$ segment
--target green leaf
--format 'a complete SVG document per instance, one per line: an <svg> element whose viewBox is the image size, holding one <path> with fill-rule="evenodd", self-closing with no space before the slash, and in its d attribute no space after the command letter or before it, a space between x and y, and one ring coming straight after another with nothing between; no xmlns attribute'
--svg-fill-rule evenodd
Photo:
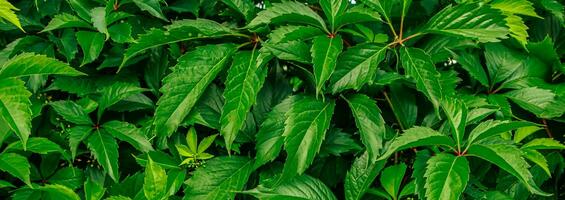
<svg viewBox="0 0 565 200"><path fill-rule="evenodd" d="M517 90L515 90L505 93L505 96L526 110L531 112L539 116L543 114L552 103L554 103L556 95L552 91L535 87L527 87L529 88L524 88Z"/></svg>
<svg viewBox="0 0 565 200"><path fill-rule="evenodd" d="M538 131L543 129L543 128L536 126L526 126L528 127L523 127L516 129L513 140L514 140L515 143L519 143L524 139L534 133Z"/></svg>
<svg viewBox="0 0 565 200"><path fill-rule="evenodd" d="M197 135L196 131L194 127L190 127L186 136L186 139L189 151L193 153L191 154L195 154L197 153L198 145Z"/></svg>
<svg viewBox="0 0 565 200"><path fill-rule="evenodd" d="M129 43L134 41L134 40L131 35L132 31L132 26L128 23L120 23L112 25L108 29L109 35L112 40L118 43Z"/></svg>
<svg viewBox="0 0 565 200"><path fill-rule="evenodd" d="M50 75L48 74L63 75L73 76L86 75L83 73L78 71L71 67L67 64L52 58L50 58L44 55L39 55L32 53L22 53L12 58L3 64L0 70L0 79L2 79L14 77L18 77L34 75Z"/></svg>
<svg viewBox="0 0 565 200"><path fill-rule="evenodd" d="M222 0L222 2L232 9L236 11L242 15L246 21L250 21L255 16L256 10L255 6L253 2L254 1L240 0Z"/></svg>
<svg viewBox="0 0 565 200"><path fill-rule="evenodd" d="M380 178L380 182L384 189L389 195L395 199L398 197L400 190L401 183L402 183L407 166L403 163L400 164L391 166L390 166L384 169L381 174Z"/></svg>
<svg viewBox="0 0 565 200"><path fill-rule="evenodd" d="M351 24L357 24L365 22L370 22L381 21L380 15L376 12L375 12L371 9L361 5L359 5L346 10L342 15L338 16L334 26L336 30L339 29L344 26Z"/></svg>
<svg viewBox="0 0 565 200"><path fill-rule="evenodd" d="M140 88L134 84L129 83L125 82L116 82L110 85L100 89L99 92L101 95L100 99L98 99L98 108L97 115L99 121L102 115L107 108L117 103L127 97L146 91L142 88Z"/></svg>
<svg viewBox="0 0 565 200"><path fill-rule="evenodd" d="M185 190L185 199L204 200L227 199L234 199L236 191L242 190L253 169L253 160L244 157L232 156L230 157L217 157L207 161L206 165L197 169L192 177L185 182L187 186Z"/></svg>
<svg viewBox="0 0 565 200"><path fill-rule="evenodd" d="M72 9L76 12L78 16L85 20L89 22L91 22L90 10L91 8L85 1L75 0L69 0L68 2Z"/></svg>
<svg viewBox="0 0 565 200"><path fill-rule="evenodd" d="M104 34L105 36L106 34L106 39L108 39L110 35L109 34L106 21L106 16L107 14L104 7L97 7L90 10L91 19L93 23L93 25L99 32Z"/></svg>
<svg viewBox="0 0 565 200"><path fill-rule="evenodd" d="M116 182L120 181L119 180L118 167L118 146L114 138L108 133L102 129L94 131L87 139L87 145L90 150L98 162L103 168L106 173Z"/></svg>
<svg viewBox="0 0 565 200"><path fill-rule="evenodd" d="M367 190L372 184L374 180L382 169L386 163L386 160L382 160L374 162L370 162L368 152L366 152L360 156L361 157L356 158L346 176L344 181L345 195L345 200L357 200L361 199Z"/></svg>
<svg viewBox="0 0 565 200"><path fill-rule="evenodd" d="M292 106L295 102L300 100L303 96L290 96L274 107L267 117L265 121L261 125L256 135L256 141L255 148L257 152L254 165L254 168L257 168L269 162L274 160L279 154L281 150L284 143L284 139L283 135L285 128L286 113Z"/></svg>
<svg viewBox="0 0 565 200"><path fill-rule="evenodd" d="M561 24L562 28L563 27L565 26L565 6L561 3L555 0L541 0L540 3L543 8L548 11L554 16L556 17Z"/></svg>
<svg viewBox="0 0 565 200"><path fill-rule="evenodd" d="M374 44L368 43L370 44L363 44L357 45L348 49L343 53L339 57L335 71L331 77L330 82L330 88L332 93L335 94L344 90L349 89L360 90L366 83L372 83L377 71L377 66L383 61L388 48Z"/></svg>
<svg viewBox="0 0 565 200"><path fill-rule="evenodd" d="M386 131L384 120L380 114L381 112L377 105L375 101L371 99L367 96L360 94L352 95L345 99L347 102L352 112L355 119L355 123L360 133L362 141L366 148L369 155L370 162L375 162L380 152L383 147L383 138L385 137Z"/></svg>
<svg viewBox="0 0 565 200"><path fill-rule="evenodd" d="M545 196L551 195L540 190L534 181L532 175L528 169L529 167L528 163L521 157L521 152L515 145L502 143L497 144L495 143L493 144L475 144L471 146L468 150L468 154L474 156L481 158L490 162L504 170L514 176L523 183L525 184L529 191L535 194Z"/></svg>
<svg viewBox="0 0 565 200"><path fill-rule="evenodd" d="M337 29L337 22L338 20L343 14L346 10L349 2L346 0L320 0L319 3L326 17L333 32Z"/></svg>
<svg viewBox="0 0 565 200"><path fill-rule="evenodd" d="M65 28L92 28L92 26L87 22L74 15L67 13L60 13L62 14L55 15L47 25L41 32L53 31L54 30Z"/></svg>
<svg viewBox="0 0 565 200"><path fill-rule="evenodd" d="M73 160L76 156L76 154L79 144L83 141L88 138L93 130L94 129L90 126L77 126L71 128L67 131L69 135L68 140L69 138L69 145L71 153Z"/></svg>
<svg viewBox="0 0 565 200"><path fill-rule="evenodd" d="M394 82L389 85L390 93L384 93L386 98L390 98L390 106L399 124L400 128L404 130L410 128L415 125L418 115L418 108L415 96L411 94L414 92L405 92L411 90L403 84Z"/></svg>
<svg viewBox="0 0 565 200"><path fill-rule="evenodd" d="M206 137L199 143L197 151L198 154L203 153L211 146L217 136L217 134L213 134L215 135L208 136Z"/></svg>
<svg viewBox="0 0 565 200"><path fill-rule="evenodd" d="M413 180L414 178L415 186L415 192L417 195L419 199L425 199L426 190L425 186L426 180L425 174L427 166L427 163L431 156L430 152L427 150L423 150L416 153L416 157L412 166L413 170L412 175Z"/></svg>
<svg viewBox="0 0 565 200"><path fill-rule="evenodd" d="M115 121L106 122L106 123L102 125L102 128L116 138L123 141L127 142L140 151L143 152L153 151L153 148L150 143L142 132L135 125L125 122L117 121L113 120Z"/></svg>
<svg viewBox="0 0 565 200"><path fill-rule="evenodd" d="M61 116L67 121L71 122L78 125L93 125L93 122L85 111L84 108L72 101L65 101L61 100L63 101L55 101L48 104Z"/></svg>
<svg viewBox="0 0 565 200"><path fill-rule="evenodd" d="M287 158L283 170L283 179L290 178L303 173L313 161L315 156L319 150L328 128L334 111L335 101L329 99L324 102L313 97L307 96L293 104L286 114L287 118L285 122L285 130L283 134L285 138L285 149L287 153Z"/></svg>
<svg viewBox="0 0 565 200"><path fill-rule="evenodd" d="M95 32L87 31L77 31L76 36L78 43L82 50L84 56L82 62L81 61L81 66L92 62L97 59L102 50L103 47L105 42L105 37L103 34Z"/></svg>
<svg viewBox="0 0 565 200"><path fill-rule="evenodd" d="M13 153L1 153L0 156L0 171L4 171L21 180L29 186L31 186L30 177L30 165L26 157Z"/></svg>
<svg viewBox="0 0 565 200"><path fill-rule="evenodd" d="M442 101L442 107L451 128L452 134L457 144L458 151L461 151L461 146L463 142L463 138L465 135L465 130L467 119L467 108L463 101L458 99L454 99L450 100L446 100Z"/></svg>
<svg viewBox="0 0 565 200"><path fill-rule="evenodd" d="M323 182L307 175L303 175L295 177L276 186L271 188L263 185L260 185L253 189L245 191L242 193L251 195L259 199L266 200L285 200L294 199L323 200L337 200L337 199L332 192L332 190L326 186Z"/></svg>
<svg viewBox="0 0 565 200"><path fill-rule="evenodd" d="M30 110L31 103L29 99L31 94L25 87L23 81L16 79L11 78L9 79L0 79L0 117L5 121L8 126L20 139L23 143L24 150L26 149L26 145L28 137L31 133L31 108Z"/></svg>
<svg viewBox="0 0 565 200"><path fill-rule="evenodd" d="M66 167L61 169L60 169L54 174L50 177L49 178L48 183L59 184L65 186L71 189L75 189L80 188L84 181L84 172L80 169L72 167Z"/></svg>
<svg viewBox="0 0 565 200"><path fill-rule="evenodd" d="M497 42L503 39L507 38L508 30L504 20L505 16L498 10L485 5L467 3L454 6L448 6L433 16L423 28L423 33L435 33L448 35L459 36L475 39L481 42Z"/></svg>
<svg viewBox="0 0 565 200"><path fill-rule="evenodd" d="M251 106L255 104L256 98L265 80L267 72L266 68L261 65L265 64L258 60L258 52L254 50L250 52L244 51L235 54L225 82L226 88L223 95L226 101L223 107L220 122L220 133L224 138L226 146L228 152L230 152L232 144L244 124L246 118L251 108Z"/></svg>
<svg viewBox="0 0 565 200"><path fill-rule="evenodd" d="M477 54L469 53L456 54L455 52L450 51L450 52L454 58L459 64L460 62L461 67L468 72L470 76L478 81L482 85L486 87L489 87L489 80L487 75L482 65L479 57Z"/></svg>
<svg viewBox="0 0 565 200"><path fill-rule="evenodd" d="M152 15L156 17L165 21L168 21L167 18L163 15L160 4L158 3L161 1L157 0L133 0L133 1L141 10L146 11Z"/></svg>
<svg viewBox="0 0 565 200"><path fill-rule="evenodd" d="M94 180L89 177L88 176L85 182L84 181L84 186L85 200L99 200L103 198L105 191L106 193L106 188L104 188L104 184L100 181L98 181Z"/></svg>
<svg viewBox="0 0 565 200"><path fill-rule="evenodd" d="M166 30L156 29L152 29L144 34L140 35L136 41L129 46L124 54L124 58L120 67L121 68L130 59L148 49L157 47L168 44L190 40L212 38L223 37L221 36L237 35L231 29L214 21L203 19L197 19L195 20L187 19L185 20L174 21L171 25L165 26ZM208 56L214 55L216 54L208 54Z"/></svg>
<svg viewBox="0 0 565 200"><path fill-rule="evenodd" d="M216 77L219 72L223 70L227 62L236 49L233 44L223 44L221 45L211 45L199 47L192 51L187 53L178 59L178 64L172 69L173 71L163 80L164 84L160 90L163 94L157 104L154 123L157 133L163 136L169 136L174 132L182 121L190 112L206 88Z"/></svg>
<svg viewBox="0 0 565 200"><path fill-rule="evenodd" d="M433 105L437 113L438 111L441 100L447 97L447 94L444 93L445 88L453 87L455 86L447 86L442 84L440 80L441 75L436 69L432 61L430 56L421 49L404 47L400 49L400 56L402 64L405 70L406 76L413 78L416 82L416 88L426 96L430 101Z"/></svg>
<svg viewBox="0 0 565 200"><path fill-rule="evenodd" d="M552 149L561 150L565 149L565 145L558 141L552 138L537 138L525 144L520 148L524 149L539 150Z"/></svg>
<svg viewBox="0 0 565 200"><path fill-rule="evenodd" d="M18 11L20 10L11 4L11 3L6 0L0 0L0 18L6 20L14 25L24 32L25 32L22 27L20 21L14 11Z"/></svg>
<svg viewBox="0 0 565 200"><path fill-rule="evenodd" d="M496 0L491 3L491 6L502 11L506 17L505 21L506 21L510 31L510 35L516 39L524 46L525 46L527 42L528 32L527 33L528 28L522 19L516 15L522 15L540 18L536 13L532 3L526 0Z"/></svg>
<svg viewBox="0 0 565 200"><path fill-rule="evenodd" d="M316 94L318 95L322 94L322 89L324 88L325 82L329 79L335 68L338 56L341 52L343 48L343 42L340 35L336 35L335 37L321 36L314 38L313 43L311 50L312 59L313 65L314 76L316 85Z"/></svg>
<svg viewBox="0 0 565 200"><path fill-rule="evenodd" d="M426 195L427 199L435 199L444 200L459 199L466 187L470 173L469 164L466 158L462 156L456 156L446 153L442 153L430 158L427 162L428 166L425 173L426 181L425 187L426 189Z"/></svg>
<svg viewBox="0 0 565 200"><path fill-rule="evenodd" d="M360 2L375 10L381 15L384 17L386 22L391 23L391 17L392 19L391 13L394 1L384 0L360 0Z"/></svg>
<svg viewBox="0 0 565 200"><path fill-rule="evenodd" d="M544 170L549 177L551 177L551 173L549 169L547 161L544 156L544 155L539 152L539 151L531 149L521 149L522 151L522 156L527 159L534 163Z"/></svg>
<svg viewBox="0 0 565 200"><path fill-rule="evenodd" d="M443 134L436 131L427 127L414 127L404 131L404 133L390 142L386 151L382 154L378 160L385 160L395 152L410 148L422 146L431 146L440 145L450 147L454 147L455 145L453 141L448 137Z"/></svg>
<svg viewBox="0 0 565 200"><path fill-rule="evenodd" d="M290 24L294 23L311 25L319 28L328 32L324 20L315 12L306 5L302 3L293 1L284 1L281 3L273 3L272 6L258 13L256 17L246 26L250 28L254 28L261 25L273 23Z"/></svg>
<svg viewBox="0 0 565 200"><path fill-rule="evenodd" d="M187 172L186 170L182 170L174 169L168 171L167 180L167 188L168 196L170 196L174 195L179 191L180 187L184 185L184 183Z"/></svg>
<svg viewBox="0 0 565 200"><path fill-rule="evenodd" d="M167 181L167 175L164 169L163 169L152 160L150 156L148 156L148 162L145 168L144 176L145 175L143 187L143 191L145 196L148 200L158 200L167 199L168 195L168 191L166 191Z"/></svg>
<svg viewBox="0 0 565 200"><path fill-rule="evenodd" d="M519 128L531 126L535 126L536 124L530 122L520 121L506 121L492 120L488 120L481 123L474 128L469 135L468 144L472 144L473 142L481 140L489 137L495 135L507 132Z"/></svg>
<svg viewBox="0 0 565 200"><path fill-rule="evenodd" d="M81 198L71 189L65 186L56 184L51 184L49 185L41 186L36 189L45 192L49 198L50 199L54 199L75 200L81 200Z"/></svg>
<svg viewBox="0 0 565 200"><path fill-rule="evenodd" d="M57 144L53 142L46 138L40 137L31 137L27 142L25 151L42 154L46 154L55 152L64 153L64 150ZM13 152L19 150L24 150L23 146L21 141L17 141L8 145L4 150L4 152Z"/></svg>
<svg viewBox="0 0 565 200"><path fill-rule="evenodd" d="M485 46L485 53L484 53L488 71L490 78L491 82L491 87L495 84L504 81L510 81L507 79L513 78L517 78L515 74L520 73L526 59L524 55L499 43L492 43Z"/></svg>

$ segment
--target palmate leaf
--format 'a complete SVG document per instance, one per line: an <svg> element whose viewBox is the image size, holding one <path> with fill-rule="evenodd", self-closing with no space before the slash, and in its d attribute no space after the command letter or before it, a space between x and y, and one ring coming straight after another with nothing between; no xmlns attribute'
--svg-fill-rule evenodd
<svg viewBox="0 0 565 200"><path fill-rule="evenodd" d="M322 94L322 88L324 87L325 83L330 77L334 70L336 66L337 59L343 48L343 42L340 35L336 35L335 37L321 36L314 38L313 43L311 50L311 53L313 61L313 65L314 77L316 85L316 94L318 95Z"/></svg>
<svg viewBox="0 0 565 200"><path fill-rule="evenodd" d="M164 84L160 90L163 94L157 103L154 122L156 133L161 136L168 136L174 132L182 121L190 112L206 88L216 77L219 72L223 69L235 50L235 45L231 44L223 44L219 45L210 45L199 47L179 58L177 65L172 68L173 72L163 79Z"/></svg>
<svg viewBox="0 0 565 200"><path fill-rule="evenodd" d="M444 200L459 199L466 187L470 173L469 164L466 158L462 156L456 156L445 153L441 153L430 158L427 162L427 168L425 173L426 181L425 185L426 191L426 198L436 200Z"/></svg>
<svg viewBox="0 0 565 200"><path fill-rule="evenodd" d="M290 96L279 104L275 106L272 110L268 115L266 119L261 125L256 135L256 143L255 148L257 151L254 166L255 164L255 169L275 159L279 154L282 148L284 143L284 139L283 135L285 127L286 113L292 106L296 102L303 98L302 96Z"/></svg>
<svg viewBox="0 0 565 200"><path fill-rule="evenodd" d="M55 15L47 25L41 32L51 31L64 28L92 28L92 26L87 22L74 15L67 13L60 13L62 14Z"/></svg>
<svg viewBox="0 0 565 200"><path fill-rule="evenodd" d="M13 176L21 180L28 185L31 186L30 177L30 165L26 157L13 153L0 153L0 170L3 171L7 172Z"/></svg>
<svg viewBox="0 0 565 200"><path fill-rule="evenodd" d="M307 96L293 104L286 114L287 118L285 122L285 129L283 135L285 138L284 146L287 153L287 158L283 170L283 180L302 174L313 161L315 156L319 150L328 128L332 117L336 101L332 100L321 101L313 97Z"/></svg>
<svg viewBox="0 0 565 200"><path fill-rule="evenodd" d="M254 28L261 25L273 23L292 23L312 25L328 32L326 25L323 19L315 12L306 5L302 3L293 1L284 1L280 3L273 3L271 7L258 13L256 17L246 26L250 28Z"/></svg>
<svg viewBox="0 0 565 200"><path fill-rule="evenodd" d="M423 29L423 33L434 33L458 36L466 37L478 40L480 42L497 42L503 39L507 38L508 30L507 26L504 21L505 17L501 11L492 8L487 5L466 3L453 6L448 6L432 17Z"/></svg>
<svg viewBox="0 0 565 200"><path fill-rule="evenodd" d="M355 119L355 123L359 130L361 137L361 139L367 150L369 154L369 159L371 163L375 161L380 152L383 147L383 138L385 137L386 131L384 120L380 114L381 112L377 105L375 101L371 99L367 96L360 94L355 94L345 99L347 102L352 112Z"/></svg>
<svg viewBox="0 0 565 200"><path fill-rule="evenodd" d="M450 147L454 147L455 145L451 138L450 138L445 135L427 127L414 127L404 131L400 136L392 140L388 146L387 150L380 156L378 160L385 160L395 152L406 149L415 147L424 146L431 146L440 145Z"/></svg>
<svg viewBox="0 0 565 200"><path fill-rule="evenodd" d="M525 184L529 191L535 194L544 196L548 196L551 194L546 193L539 189L534 180L532 175L528 169L529 167L528 163L522 158L520 150L516 146L505 141L500 141L503 139L498 139L492 143L493 140L489 140L489 143L479 144L475 144L471 146L468 150L469 155L478 157L488 161L499 167L514 176L523 183Z"/></svg>
<svg viewBox="0 0 565 200"><path fill-rule="evenodd" d="M148 49L168 44L184 41L197 39L212 38L233 35L239 35L229 28L214 21L203 19L190 20L181 20L173 22L171 25L165 26L165 30L157 29L153 29L139 36L137 40L129 46L124 54L124 58L120 67L120 70L127 61L135 56ZM213 53L208 55L214 55Z"/></svg>
<svg viewBox="0 0 565 200"><path fill-rule="evenodd" d="M116 182L120 181L119 180L118 167L118 145L115 139L108 133L103 129L97 129L88 137L86 142L88 147L98 162L103 168L106 173Z"/></svg>
<svg viewBox="0 0 565 200"><path fill-rule="evenodd" d="M50 58L44 55L39 55L32 53L22 53L12 58L3 64L0 70L0 79L11 78L15 78L24 76L37 75L49 75L47 74L62 75L73 76L86 75L79 71L78 71L71 67L67 64L57 60L53 58Z"/></svg>
<svg viewBox="0 0 565 200"><path fill-rule="evenodd" d="M510 35L517 40L524 46L525 46L527 42L528 32L527 33L528 28L521 17L516 15L522 15L541 18L536 13L532 2L525 0L496 0L491 3L491 6L502 11L506 17L505 21L510 31Z"/></svg>
<svg viewBox="0 0 565 200"><path fill-rule="evenodd" d="M31 133L31 103L29 99L31 94L26 88L23 81L13 78L8 79L0 79L0 117L5 121L8 126L20 139L24 145L24 150L26 149L26 145L28 137Z"/></svg>
<svg viewBox="0 0 565 200"><path fill-rule="evenodd" d="M433 105L437 113L441 100L447 97L448 95L444 93L448 88L454 88L454 86L448 85L443 85L440 79L441 75L436 69L432 61L430 56L421 49L404 47L400 49L400 56L402 64L408 77L413 78L416 82L416 88L426 96L430 101Z"/></svg>
<svg viewBox="0 0 565 200"><path fill-rule="evenodd" d="M332 192L332 190L326 186L323 182L315 178L311 177L307 175L302 175L293 178L280 184L276 186L271 188L260 185L253 189L245 191L242 193L251 195L259 199L266 200L288 200L292 199L325 200L335 200L337 199Z"/></svg>
<svg viewBox="0 0 565 200"><path fill-rule="evenodd" d="M333 33L336 29L338 24L338 20L343 14L346 10L348 5L348 1L346 0L321 0L319 3L326 17L327 18L332 31Z"/></svg>
<svg viewBox="0 0 565 200"><path fill-rule="evenodd" d="M258 59L259 55L258 51L254 50L252 51L243 51L236 54L233 59L232 65L228 71L228 75L226 79L226 88L223 95L225 100L220 121L220 133L224 138L228 153L231 149L231 146L237 135L244 125L246 118L251 106L255 104L256 98L265 80L267 73L267 68L263 67L264 62Z"/></svg>
<svg viewBox="0 0 565 200"><path fill-rule="evenodd" d="M356 158L346 176L344 181L345 195L345 200L358 200L362 198L366 191L371 185L376 177L383 168L386 163L386 160L382 160L374 162L370 161L368 152L366 152L360 156L361 157Z"/></svg>
<svg viewBox="0 0 565 200"><path fill-rule="evenodd" d="M349 89L359 90L363 86L368 83L371 83L376 73L378 64L383 61L386 53L387 47L385 47L373 44L362 44L350 48L342 54L339 57L335 71L331 77L330 82L330 88L332 93L335 94L344 90Z"/></svg>
<svg viewBox="0 0 565 200"><path fill-rule="evenodd" d="M98 107L97 116L100 121L102 115L107 108L119 102L119 101L135 94L138 94L146 90L139 87L134 84L126 82L116 82L108 86L101 88L99 91L101 95L98 101Z"/></svg>
<svg viewBox="0 0 565 200"><path fill-rule="evenodd" d="M230 157L217 157L207 161L206 166L200 167L195 171L193 176L185 182L186 186L184 200L205 200L228 199L234 199L236 192L242 190L253 169L253 161L245 157L232 156Z"/></svg>

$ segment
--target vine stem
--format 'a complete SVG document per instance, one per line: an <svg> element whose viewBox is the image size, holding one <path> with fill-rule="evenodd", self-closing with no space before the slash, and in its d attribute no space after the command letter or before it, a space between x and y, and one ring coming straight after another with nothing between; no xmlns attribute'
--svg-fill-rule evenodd
<svg viewBox="0 0 565 200"><path fill-rule="evenodd" d="M544 126L544 128L549 138L553 138L553 135L550 129L549 128L547 121L544 119L542 119L542 122Z"/></svg>

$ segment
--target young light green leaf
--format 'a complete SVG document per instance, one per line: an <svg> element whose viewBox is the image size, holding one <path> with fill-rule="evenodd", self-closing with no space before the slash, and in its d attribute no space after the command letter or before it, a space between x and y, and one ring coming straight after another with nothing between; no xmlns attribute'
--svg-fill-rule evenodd
<svg viewBox="0 0 565 200"><path fill-rule="evenodd" d="M161 1L157 0L133 0L133 1L141 10L149 12L152 15L156 17L165 21L168 21L166 17L163 15L160 4L158 3Z"/></svg>
<svg viewBox="0 0 565 200"><path fill-rule="evenodd" d="M552 149L561 150L565 149L565 145L558 141L552 138L537 138L521 146L523 147L520 148L525 149L537 150Z"/></svg>
<svg viewBox="0 0 565 200"><path fill-rule="evenodd" d="M223 107L220 122L221 126L220 133L224 138L228 153L231 149L231 146L238 133L242 128L251 107L255 103L257 95L265 80L267 72L267 68L263 67L263 63L258 62L258 54L260 53L254 50L250 52L245 51L237 53L234 57L226 79L226 88L223 95L226 101Z"/></svg>
<svg viewBox="0 0 565 200"><path fill-rule="evenodd" d="M198 146L197 153L199 153L200 154L205 152L212 144L217 136L217 134L213 134L215 135L208 136L203 139L199 144Z"/></svg>
<svg viewBox="0 0 565 200"><path fill-rule="evenodd" d="M78 125L93 125L93 122L85 111L84 108L72 101L64 100L60 101L55 101L48 104L62 117L67 121L74 123Z"/></svg>
<svg viewBox="0 0 565 200"><path fill-rule="evenodd" d="M106 21L106 16L107 14L104 7L97 7L90 10L91 19L93 23L93 25L99 32L104 34L105 36L106 34L106 39L108 39L110 35L109 34Z"/></svg>
<svg viewBox="0 0 565 200"><path fill-rule="evenodd" d="M13 77L18 77L34 75L50 75L48 74L61 75L74 76L85 75L82 72L78 71L71 67L67 64L57 60L53 58L50 58L44 55L38 55L34 53L22 53L12 58L3 64L0 70L0 79L10 78Z"/></svg>
<svg viewBox="0 0 565 200"><path fill-rule="evenodd" d="M173 133L182 121L190 112L206 88L224 67L235 50L234 44L223 44L221 45L211 45L199 47L193 51L187 53L180 58L177 65L173 68L173 72L163 80L164 84L160 90L163 94L157 104L154 123L157 133L163 136L167 136Z"/></svg>
<svg viewBox="0 0 565 200"><path fill-rule="evenodd" d="M102 50L103 47L105 42L105 37L103 34L95 32L87 31L77 31L76 36L78 43L82 50L84 56L82 62L81 61L81 66L92 62L97 59Z"/></svg>
<svg viewBox="0 0 565 200"><path fill-rule="evenodd" d="M504 170L514 176L523 183L528 189L531 192L538 195L546 196L551 195L540 190L534 181L532 175L528 169L529 167L528 163L523 159L521 155L521 151L514 145L506 143L493 143L491 144L475 144L471 146L468 150L468 154L474 156L481 158L490 162Z"/></svg>
<svg viewBox="0 0 565 200"><path fill-rule="evenodd" d="M410 148L422 146L431 146L440 145L449 147L453 147L455 146L454 142L450 138L445 135L427 127L414 127L404 131L400 136L392 140L388 146L388 149L382 154L378 160L385 160L391 155L395 152Z"/></svg>
<svg viewBox="0 0 565 200"><path fill-rule="evenodd" d="M20 21L14 11L19 11L19 9L14 6L9 2L6 0L0 0L0 18L5 20L11 23L17 27L24 32L25 32L22 27Z"/></svg>
<svg viewBox="0 0 565 200"><path fill-rule="evenodd" d="M118 147L117 143L113 137L108 133L102 129L97 129L88 137L87 141L87 145L90 150L98 162L103 168L106 173L116 182L120 181L119 180L118 167Z"/></svg>
<svg viewBox="0 0 565 200"><path fill-rule="evenodd" d="M330 37L326 36L318 36L313 40L313 44L311 50L312 59L314 75L316 86L316 94L318 95L322 94L322 89L324 88L325 82L329 79L335 68L338 56L341 52L343 48L343 42L340 35Z"/></svg>
<svg viewBox="0 0 565 200"><path fill-rule="evenodd" d="M323 182L307 175L302 175L291 179L271 188L261 185L260 185L253 189L242 192L242 193L251 195L259 199L270 200L280 200L297 199L320 200L337 200L331 189L326 186Z"/></svg>
<svg viewBox="0 0 565 200"><path fill-rule="evenodd" d="M302 3L293 1L284 1L281 3L273 3L271 7L258 13L256 17L246 26L252 28L257 27L261 25L273 23L295 23L312 25L328 32L326 25L323 19L315 12L306 5Z"/></svg>
<svg viewBox="0 0 565 200"><path fill-rule="evenodd" d="M402 182L403 181L407 166L403 163L400 164L391 166L390 166L384 169L381 174L380 179L381 184L384 189L389 195L395 199L398 197L400 191L400 187Z"/></svg>
<svg viewBox="0 0 565 200"><path fill-rule="evenodd" d="M233 200L235 196L235 191L239 191L242 190L253 169L253 161L244 157L233 156L229 157L217 157L207 161L206 166L200 167L195 171L193 176L185 182L187 186L185 190L185 199L213 200L218 199L226 199Z"/></svg>
<svg viewBox="0 0 565 200"><path fill-rule="evenodd" d="M425 187L426 189L426 195L427 199L449 200L454 199L459 199L465 189L469 179L470 173L469 164L466 158L462 156L456 156L446 153L442 153L430 158L427 162L428 166L425 173L426 181Z"/></svg>
<svg viewBox="0 0 565 200"><path fill-rule="evenodd" d="M287 158L283 170L283 180L302 174L313 161L320 148L331 120L335 106L335 100L330 100L322 101L313 97L307 96L293 104L286 114L287 118L285 122L285 130L283 134L285 138L285 142L284 146L287 153Z"/></svg>
<svg viewBox="0 0 565 200"><path fill-rule="evenodd" d="M21 180L26 184L31 187L30 174L30 165L26 157L13 153L1 153L0 156L0 171L4 171Z"/></svg>
<svg viewBox="0 0 565 200"><path fill-rule="evenodd" d="M102 128L112 135L116 138L123 141L127 142L137 149L142 152L148 152L154 150L150 143L141 131L141 130L134 125L126 122L117 121L113 121L107 122L102 125Z"/></svg>
<svg viewBox="0 0 565 200"><path fill-rule="evenodd" d="M521 149L522 153L522 156L527 159L534 163L544 170L549 177L551 177L551 173L549 169L547 161L543 154L542 155L539 151L531 149Z"/></svg>
<svg viewBox="0 0 565 200"><path fill-rule="evenodd" d="M60 13L62 14L55 15L47 25L41 32L53 31L54 30L65 28L92 28L92 26L87 22L74 15L67 13Z"/></svg>
<svg viewBox="0 0 565 200"><path fill-rule="evenodd" d="M31 103L29 99L31 93L26 88L23 81L13 78L7 79L0 79L0 116L6 123L11 130L19 137L23 144L23 148L25 151L28 137L31 133L31 108L30 110Z"/></svg>
<svg viewBox="0 0 565 200"><path fill-rule="evenodd" d="M430 101L433 105L437 113L438 111L441 100L447 97L447 94L444 93L445 88L454 88L454 86L447 85L442 85L440 79L441 75L436 69L432 61L430 56L421 49L404 47L400 49L400 56L402 64L405 70L406 76L413 78L416 82L416 88L426 96Z"/></svg>
<svg viewBox="0 0 565 200"><path fill-rule="evenodd" d="M143 190L145 197L149 200L160 200L167 199L168 195L168 191L166 191L167 181L167 175L164 169L163 169L152 160L150 156L148 156L148 162L145 168L145 175L144 179Z"/></svg>
<svg viewBox="0 0 565 200"><path fill-rule="evenodd" d="M371 163L375 161L380 153L380 152L383 147L383 139L385 136L386 130L384 120L380 114L381 112L377 105L375 101L371 99L367 96L360 94L356 94L350 96L345 99L347 102L352 112L355 119L355 123L360 133L362 141L366 148L369 155L369 159Z"/></svg>
<svg viewBox="0 0 565 200"><path fill-rule="evenodd" d="M478 40L480 42L496 42L506 38L509 31L504 20L505 16L498 10L485 5L467 3L454 6L448 6L432 17L424 27L423 30L426 33L435 33L449 35L466 37Z"/></svg>
<svg viewBox="0 0 565 200"><path fill-rule="evenodd" d="M379 173L383 168L386 163L386 160L382 160L374 162L370 162L368 152L366 152L360 156L361 157L356 158L347 174L345 178L344 186L345 190L345 200L358 200L362 198L366 191L371 185Z"/></svg>
<svg viewBox="0 0 565 200"><path fill-rule="evenodd" d="M335 94L344 90L349 89L359 90L366 84L372 82L377 72L377 67L384 58L388 48L369 43L367 44L363 44L357 45L348 49L343 53L339 57L335 71L331 77L330 82L330 88L332 93Z"/></svg>

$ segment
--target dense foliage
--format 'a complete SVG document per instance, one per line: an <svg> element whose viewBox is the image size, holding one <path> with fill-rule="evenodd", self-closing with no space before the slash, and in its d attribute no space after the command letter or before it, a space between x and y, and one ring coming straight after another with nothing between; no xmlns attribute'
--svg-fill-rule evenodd
<svg viewBox="0 0 565 200"><path fill-rule="evenodd" d="M565 15L563 3L557 0L314 0L295 1L209 0L0 0L0 195L0 199L112 200L133 199L308 199L317 200L348 199L565 199L565 182L564 136L565 118Z"/></svg>

